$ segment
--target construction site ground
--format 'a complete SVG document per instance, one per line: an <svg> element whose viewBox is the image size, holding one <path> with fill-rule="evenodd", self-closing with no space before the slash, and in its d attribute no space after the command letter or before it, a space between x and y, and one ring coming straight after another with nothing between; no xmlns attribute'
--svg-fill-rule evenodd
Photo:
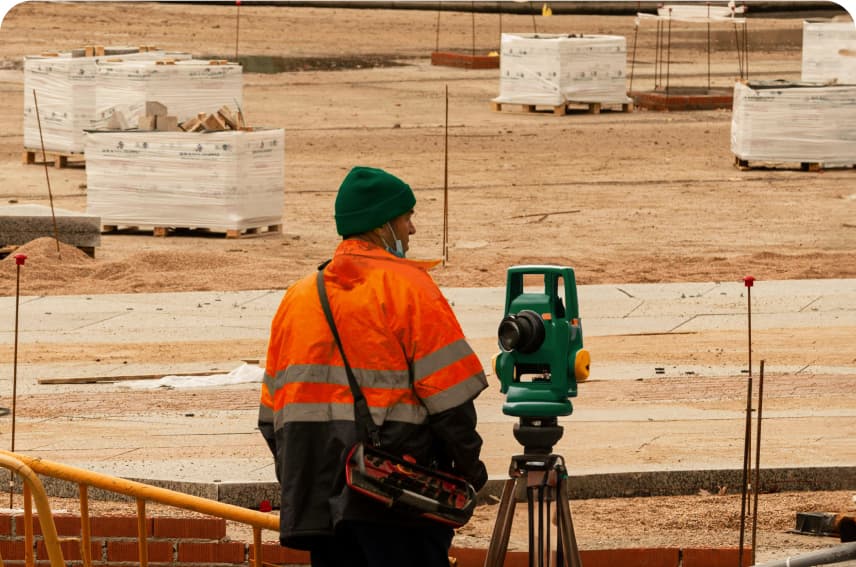
<svg viewBox="0 0 856 567"><path fill-rule="evenodd" d="M593 353L592 380L582 385L557 450L566 457L572 479L623 473L682 473L742 469L749 348L746 274L759 278L752 292L752 374L757 387L760 360L765 362L761 466L766 470L818 468L817 475L845 475L851 484L817 493L785 482L760 486L758 559L774 558L837 543L835 539L791 534L797 511L854 513L856 322L856 169L800 170L798 163L738 171L730 150L731 111L568 113L493 112L490 101L498 95L499 71L430 66L434 49L496 51L499 32L619 34L638 44L632 90L653 88L654 24L634 34L634 16L508 15L442 12L427 11L240 6L239 54L276 59L282 73L244 73L243 111L249 123L286 129L284 232L240 239L194 233L158 238L145 230L103 235L94 259L46 238L19 248L30 256L19 272L10 256L1 261L0 406L12 407L16 284L20 290L15 450L121 476L187 483L268 485L274 478L266 447L255 429L258 383L205 388L139 389L125 377L231 371L246 361L264 359L268 324L284 288L330 255L337 242L331 213L338 183L353 164L381 166L409 181L418 196L411 256L442 256L444 208L448 219L448 261L433 271L488 369L503 308L506 268L516 264L550 263L575 267L587 348ZM202 56L235 57L236 6L121 3L27 3L14 6L0 25L0 204L32 203L86 211L86 168L48 168L22 164L23 55L90 45L152 45ZM740 483L703 487L691 494L641 497L638 482L623 497L574 499L572 509L581 548L730 546L738 544ZM778 14L750 19L749 78L800 80L802 14ZM490 387L477 401L487 463L493 480L501 479L519 446L511 435L514 419L503 414L496 376L489 375ZM708 81L704 33L675 24L670 69L672 85L700 85ZM710 81L725 87L739 77L733 28L714 29ZM486 503L457 537L459 545L487 546L496 508ZM0 420L2 448L11 447L11 415ZM517 521L511 547L525 547L525 524ZM48 379L103 378L89 383L46 383ZM448 192L444 180L448 89ZM97 508L115 510L123 504L97 502Z"/></svg>

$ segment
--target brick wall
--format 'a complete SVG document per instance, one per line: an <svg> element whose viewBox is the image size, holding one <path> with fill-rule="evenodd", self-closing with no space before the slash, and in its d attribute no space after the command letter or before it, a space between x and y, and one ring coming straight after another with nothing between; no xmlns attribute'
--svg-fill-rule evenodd
<svg viewBox="0 0 856 567"><path fill-rule="evenodd" d="M199 517L191 518L155 517L146 519L148 563L155 567L222 567L249 566L254 559L254 551L250 543L231 541L226 538L226 523L224 519ZM721 549L639 548L635 549L581 550L582 562L587 567L606 567L618 565L626 567L732 567L737 563L738 549ZM132 567L139 564L136 515L126 516L102 516L90 518L91 554L93 565L99 567ZM0 553L4 567L24 567L25 550L24 541L25 521L23 513L0 513ZM57 514L54 519L66 565L79 567L83 564L80 539L81 523L79 515ZM292 567L309 565L308 553L267 543L262 545L263 563ZM486 549L453 548L449 554L457 560L457 567L481 567L484 563ZM48 556L39 522L34 518L34 540L33 553L38 567L49 567ZM528 555L523 552L508 552L505 567L528 567ZM751 563L751 549L744 550L744 566Z"/></svg>
<svg viewBox="0 0 856 567"><path fill-rule="evenodd" d="M226 521L218 518L191 518L153 517L146 519L148 564L159 567L233 567L237 565L248 565L254 555L251 543L231 541L226 538ZM100 567L128 567L139 563L138 523L136 515L90 517L91 554L93 565ZM25 558L25 519L23 513L0 513L0 553L5 567L23 567ZM55 514L54 519L66 565L81 566L83 557L80 538L81 522L79 515ZM310 557L304 552L283 548L275 544L263 544L262 549L263 562L284 565L307 565ZM33 519L34 546L33 551L37 566L47 566L49 558L38 519Z"/></svg>

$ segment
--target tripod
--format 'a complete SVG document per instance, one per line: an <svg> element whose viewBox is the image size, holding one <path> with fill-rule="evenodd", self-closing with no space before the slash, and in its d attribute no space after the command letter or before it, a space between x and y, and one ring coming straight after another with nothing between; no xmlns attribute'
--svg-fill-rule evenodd
<svg viewBox="0 0 856 567"><path fill-rule="evenodd" d="M509 473L510 477L505 483L491 540L486 556L485 567L502 567L506 556L511 527L513 522L518 486L525 482L528 510L529 567L549 567L551 550L551 501L556 501L556 523L557 539L556 564L565 567L581 567L580 555L576 540L567 492L567 473L563 457L552 453L553 446L562 436L563 428L557 425L556 418L521 418L519 423L514 425L514 436L524 447L524 454L512 456ZM537 502L537 519L534 513Z"/></svg>

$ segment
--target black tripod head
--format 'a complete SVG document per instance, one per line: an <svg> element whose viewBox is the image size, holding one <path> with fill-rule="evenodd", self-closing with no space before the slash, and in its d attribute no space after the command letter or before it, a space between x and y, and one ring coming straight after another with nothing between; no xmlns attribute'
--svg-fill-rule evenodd
<svg viewBox="0 0 856 567"><path fill-rule="evenodd" d="M514 425L513 433L515 438L523 447L525 455L548 455L552 453L553 447L561 438L563 434L563 427L558 425L556 417L520 417L519 422Z"/></svg>

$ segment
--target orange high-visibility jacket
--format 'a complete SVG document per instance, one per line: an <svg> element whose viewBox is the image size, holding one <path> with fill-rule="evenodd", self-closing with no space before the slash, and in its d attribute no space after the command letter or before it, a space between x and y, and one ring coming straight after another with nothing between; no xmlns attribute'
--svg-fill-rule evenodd
<svg viewBox="0 0 856 567"><path fill-rule="evenodd" d="M473 399L487 386L484 371L478 359L465 340L461 328L445 298L427 272L428 263L397 258L374 244L354 239L342 241L325 272L325 284L333 316L349 362L367 400L373 420L381 429L382 447L391 452L411 455L423 464L434 464L463 476L479 488L486 482L486 471L479 458L481 439L477 433ZM259 426L275 457L277 477L282 487L281 543L293 547L308 547L310 538L329 534L340 519L379 519L400 523L407 520L360 495L350 494L344 485L342 470L346 453L359 438L354 420L354 405L343 362L321 307L314 272L289 288L273 320L261 396Z"/></svg>

